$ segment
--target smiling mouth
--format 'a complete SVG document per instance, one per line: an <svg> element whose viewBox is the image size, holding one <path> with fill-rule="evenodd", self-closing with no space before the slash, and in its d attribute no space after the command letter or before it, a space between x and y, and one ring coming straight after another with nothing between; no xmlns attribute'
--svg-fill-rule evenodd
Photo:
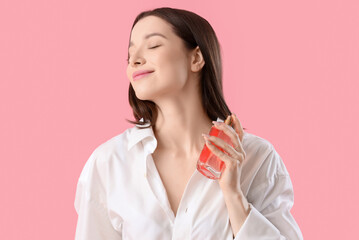
<svg viewBox="0 0 359 240"><path fill-rule="evenodd" d="M133 78L134 81L145 77L152 73L153 72L146 72L148 73L140 74L138 75Z"/></svg>

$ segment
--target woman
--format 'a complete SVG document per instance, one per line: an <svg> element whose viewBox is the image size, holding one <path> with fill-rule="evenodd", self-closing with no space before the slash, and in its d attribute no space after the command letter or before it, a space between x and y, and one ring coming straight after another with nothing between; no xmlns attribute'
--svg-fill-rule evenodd
<svg viewBox="0 0 359 240"><path fill-rule="evenodd" d="M160 8L138 14L132 27L128 52L128 60L127 75L130 81L129 99L136 121L131 121L135 126L112 138L95 149L86 163L78 181L75 203L78 219L75 239L97 240L102 239L214 239L302 239L301 231L290 213L293 202L293 189L289 175L279 155L268 141L243 130L237 117L231 113L224 100L222 90L222 69L219 43L211 26L205 19L189 11L170 8ZM226 166L219 180L209 179L196 170L196 164L204 144L225 163ZM204 135L213 127L212 122L232 139L233 147L217 137ZM222 122L231 114L234 123L233 128ZM225 150L226 154L221 152L213 143Z"/></svg>

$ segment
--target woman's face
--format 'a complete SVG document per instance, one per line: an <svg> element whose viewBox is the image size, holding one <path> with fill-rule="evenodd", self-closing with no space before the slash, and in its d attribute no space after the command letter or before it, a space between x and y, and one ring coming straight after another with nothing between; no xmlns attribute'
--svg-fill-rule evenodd
<svg viewBox="0 0 359 240"><path fill-rule="evenodd" d="M189 52L185 47L183 41L172 30L170 24L158 17L154 16L147 16L136 23L132 30L130 40L130 45L128 50L129 54L129 62L127 68L127 76L131 83L137 97L142 100L154 100L161 97L168 96L175 96L185 86L190 70L190 61ZM144 70L153 71L136 79L132 75L138 71Z"/></svg>

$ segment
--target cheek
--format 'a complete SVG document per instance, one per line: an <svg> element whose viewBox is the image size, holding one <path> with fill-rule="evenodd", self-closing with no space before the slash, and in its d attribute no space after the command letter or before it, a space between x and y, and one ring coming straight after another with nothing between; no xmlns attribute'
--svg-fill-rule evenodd
<svg viewBox="0 0 359 240"><path fill-rule="evenodd" d="M128 80L131 81L131 79L129 67L126 67L126 75Z"/></svg>
<svg viewBox="0 0 359 240"><path fill-rule="evenodd" d="M175 82L181 85L183 85L186 80L187 80L188 74L188 68L185 56L183 56L183 53L175 52L170 52L172 53L167 53L162 55L157 59L158 65L160 72L161 78L168 80L168 82Z"/></svg>

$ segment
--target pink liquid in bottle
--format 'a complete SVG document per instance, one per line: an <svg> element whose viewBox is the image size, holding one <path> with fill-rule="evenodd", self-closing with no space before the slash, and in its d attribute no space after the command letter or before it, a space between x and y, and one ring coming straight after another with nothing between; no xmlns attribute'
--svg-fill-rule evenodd
<svg viewBox="0 0 359 240"><path fill-rule="evenodd" d="M203 174L205 176L211 179L219 179L225 167L225 163L219 158L211 152L211 150L207 147L206 143L203 148L197 163L197 170ZM212 126L210 130L209 135L218 137L222 139L233 147L232 141L231 140L223 131L218 129L214 126ZM223 150L223 149L211 142L213 145L226 154L227 154L227 152Z"/></svg>

